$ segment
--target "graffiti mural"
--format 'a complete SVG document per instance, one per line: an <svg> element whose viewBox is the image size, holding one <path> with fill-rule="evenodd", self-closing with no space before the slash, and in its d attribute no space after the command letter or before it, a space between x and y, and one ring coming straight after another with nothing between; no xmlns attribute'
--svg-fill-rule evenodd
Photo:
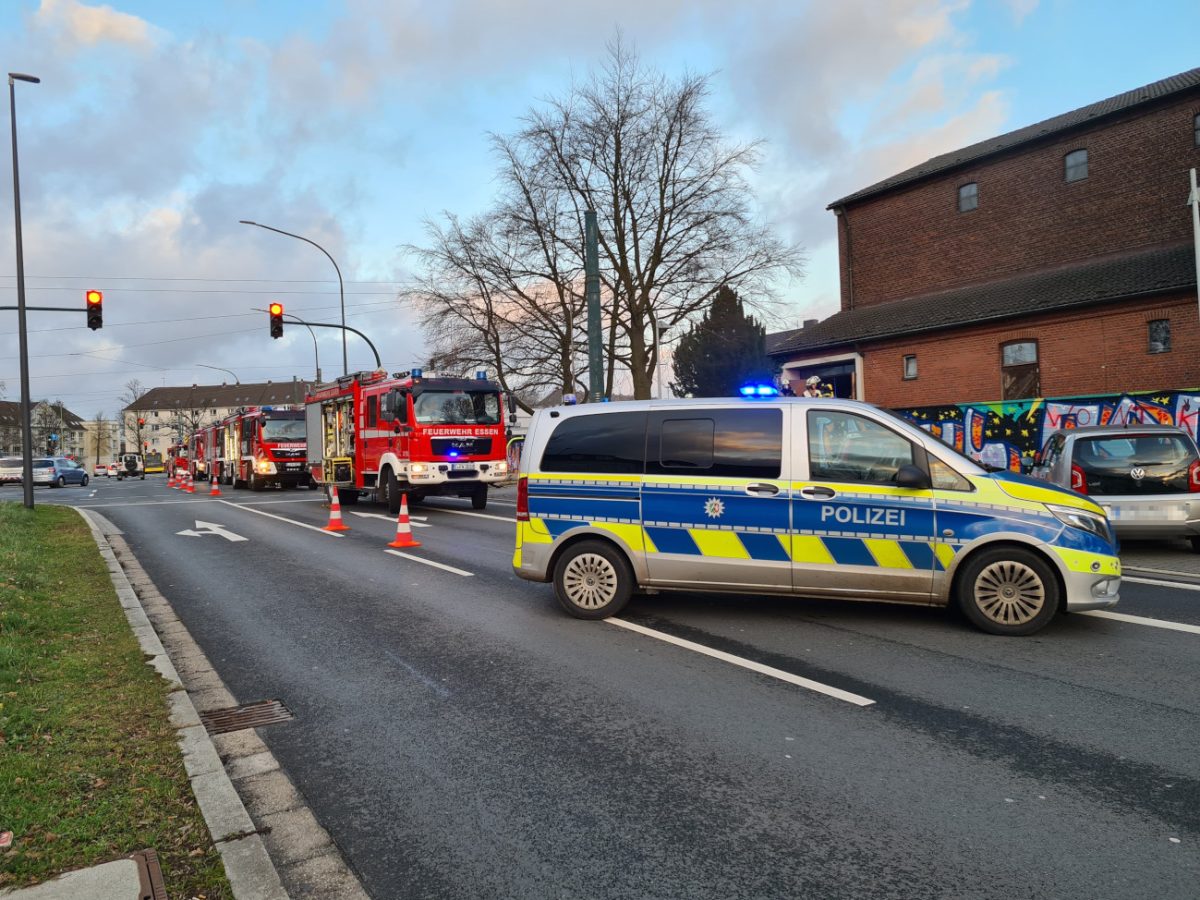
<svg viewBox="0 0 1200 900"><path fill-rule="evenodd" d="M988 465L1019 471L1031 465L1033 456L1053 431L1099 425L1161 424L1182 426L1195 440L1200 422L1200 387L1183 391L1157 392L1065 398L1047 398L898 409L894 411L974 459Z"/></svg>

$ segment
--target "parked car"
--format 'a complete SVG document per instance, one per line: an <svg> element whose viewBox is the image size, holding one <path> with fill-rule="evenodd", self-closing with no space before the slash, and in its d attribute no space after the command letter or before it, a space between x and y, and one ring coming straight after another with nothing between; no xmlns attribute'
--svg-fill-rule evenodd
<svg viewBox="0 0 1200 900"><path fill-rule="evenodd" d="M97 477L106 475L107 467L104 463L96 463L93 467L92 476Z"/></svg>
<svg viewBox="0 0 1200 900"><path fill-rule="evenodd" d="M120 467L118 462L115 461L108 464L105 471L106 477L117 477Z"/></svg>
<svg viewBox="0 0 1200 900"><path fill-rule="evenodd" d="M0 485L11 483L18 484L22 481L23 465L23 461L21 457L5 457L0 459Z"/></svg>
<svg viewBox="0 0 1200 900"><path fill-rule="evenodd" d="M49 458L37 458L33 460L33 476L32 480L34 485L43 484L54 488L63 487L70 484L88 485L89 477L85 468L75 461L67 458L57 457Z"/></svg>
<svg viewBox="0 0 1200 900"><path fill-rule="evenodd" d="M1089 496L1104 508L1118 537L1129 539L1188 538L1195 552L1200 552L1200 451L1188 432L1177 427L1136 425L1131 427L1105 426L1056 431L1048 437L1035 459L1031 475Z"/></svg>

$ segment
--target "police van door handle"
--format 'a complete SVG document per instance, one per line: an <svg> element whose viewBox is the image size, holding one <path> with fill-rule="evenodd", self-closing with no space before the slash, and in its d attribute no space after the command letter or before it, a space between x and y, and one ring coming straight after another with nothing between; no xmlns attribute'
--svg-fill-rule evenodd
<svg viewBox="0 0 1200 900"><path fill-rule="evenodd" d="M745 492L752 495L769 496L779 494L779 486L768 483L750 483L745 486Z"/></svg>
<svg viewBox="0 0 1200 900"><path fill-rule="evenodd" d="M812 486L799 489L799 495L807 499L829 499L835 497L836 493L833 489L822 486Z"/></svg>

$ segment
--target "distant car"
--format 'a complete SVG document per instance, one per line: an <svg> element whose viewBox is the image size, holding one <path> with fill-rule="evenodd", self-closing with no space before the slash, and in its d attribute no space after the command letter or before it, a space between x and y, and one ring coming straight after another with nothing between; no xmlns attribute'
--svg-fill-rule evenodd
<svg viewBox="0 0 1200 900"><path fill-rule="evenodd" d="M19 484L22 480L23 468L23 461L21 457L5 457L0 459L0 485L11 483Z"/></svg>
<svg viewBox="0 0 1200 900"><path fill-rule="evenodd" d="M60 457L33 459L33 476L32 481L34 485L44 484L52 488L64 487L69 484L88 485L89 477L85 468L73 460Z"/></svg>
<svg viewBox="0 0 1200 900"><path fill-rule="evenodd" d="M95 463L93 469L93 476L97 477L106 475L107 467L104 463Z"/></svg>
<svg viewBox="0 0 1200 900"><path fill-rule="evenodd" d="M118 475L120 467L118 463L114 461L107 465L105 473L106 477L115 477Z"/></svg>
<svg viewBox="0 0 1200 900"><path fill-rule="evenodd" d="M1105 426L1056 431L1048 437L1035 459L1031 475L1089 496L1104 508L1118 537L1129 539L1188 538L1195 552L1200 552L1200 450L1188 432L1176 427L1135 425L1129 427Z"/></svg>
<svg viewBox="0 0 1200 900"><path fill-rule="evenodd" d="M118 461L118 468L117 475L118 479L139 477L143 480L146 478L141 455L134 453L125 453Z"/></svg>

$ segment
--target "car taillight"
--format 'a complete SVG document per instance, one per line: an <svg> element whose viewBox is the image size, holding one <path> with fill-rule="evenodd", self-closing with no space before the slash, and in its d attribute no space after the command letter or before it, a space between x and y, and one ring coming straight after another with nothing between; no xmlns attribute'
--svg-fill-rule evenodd
<svg viewBox="0 0 1200 900"><path fill-rule="evenodd" d="M516 509L516 521L529 521L528 494L528 477L521 477L518 482Z"/></svg>
<svg viewBox="0 0 1200 900"><path fill-rule="evenodd" d="M1087 494L1087 484L1085 474L1080 466L1073 464L1071 467L1071 489L1081 493Z"/></svg>
<svg viewBox="0 0 1200 900"><path fill-rule="evenodd" d="M1189 465L1188 472L1188 486L1189 492L1200 492L1200 459L1194 461Z"/></svg>

